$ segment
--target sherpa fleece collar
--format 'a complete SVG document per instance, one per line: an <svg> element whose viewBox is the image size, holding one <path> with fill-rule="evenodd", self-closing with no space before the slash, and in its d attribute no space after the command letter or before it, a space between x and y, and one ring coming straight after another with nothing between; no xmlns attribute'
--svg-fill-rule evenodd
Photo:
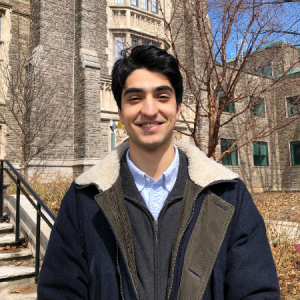
<svg viewBox="0 0 300 300"><path fill-rule="evenodd" d="M202 187L205 187L213 182L223 180L230 180L237 179L238 175L222 165L209 158L198 148L192 144L174 141L174 144L185 154L188 159L188 167L190 179ZM121 158L125 152L129 147L129 141L127 140L121 144L109 153L104 159L82 174L74 182L79 185L88 185L92 184L96 185L98 189L104 191L109 189L116 181L119 175Z"/></svg>

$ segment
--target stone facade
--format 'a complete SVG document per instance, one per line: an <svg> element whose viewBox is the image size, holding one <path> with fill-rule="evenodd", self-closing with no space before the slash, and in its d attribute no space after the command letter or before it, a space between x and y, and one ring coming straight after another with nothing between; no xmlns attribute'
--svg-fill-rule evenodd
<svg viewBox="0 0 300 300"><path fill-rule="evenodd" d="M259 131L271 124L272 126L281 125L282 129L276 131L272 134L263 138L255 139L244 147L238 150L239 166L229 167L239 174L250 189L254 191L261 191L266 189L277 190L289 190L300 189L300 176L296 175L300 173L300 165L292 166L290 146L290 142L300 142L299 119L300 112L296 113L291 119L288 114L286 98L293 96L299 97L300 93L300 67L299 62L300 52L299 48L282 42L278 42L261 48L261 50L254 53L247 63L248 74L244 76L252 76L253 72L257 72L256 79L258 88L273 85L271 91L263 93L260 97L264 97L265 115L263 118L256 117L257 125L247 133L239 143L241 144L251 137L255 136ZM251 120L249 112L248 114L236 120L222 130L221 137L234 139L250 124ZM253 141L267 142L268 146L268 156L269 162L268 166L254 166L253 149ZM236 107L237 111L242 109L241 104L237 103ZM283 75L284 79L277 83L275 81ZM267 69L259 70L265 66L269 66ZM298 183L289 183L298 181Z"/></svg>
<svg viewBox="0 0 300 300"><path fill-rule="evenodd" d="M170 50L169 36L165 36L165 29L161 12L153 10L148 0L148 7L141 7L141 0L136 7L131 0L63 0L59 1L49 0L8 0L0 3L0 10L4 12L5 26L2 19L1 45L8 44L11 50L15 47L17 37L27 49L29 57L36 47L42 46L44 56L49 62L48 80L54 84L59 83L58 102L64 97L69 97L73 100L69 108L69 114L73 119L68 139L56 146L48 159L43 161L41 156L30 163L30 174L47 170L53 174L58 170L66 172L67 176L75 176L99 161L111 150L111 130L108 122L118 120L118 110L112 94L110 74L119 48L141 44L155 44L165 49ZM299 48L280 42L261 49L249 61L247 67L251 73L271 64L272 74L265 76L258 71L257 80L273 81L284 72L290 72L286 79L289 85L282 85L264 95L266 106L266 117L258 120L258 125L242 138L241 143L272 121L286 103L285 97L299 95L300 74L299 69ZM227 166L239 174L251 190L260 191L265 188L266 175L276 175L300 173L300 166L291 166L290 151L290 141L300 141L299 125L292 125L287 129L283 129L270 136L260 140L268 143L268 152L269 166L255 167L253 161L253 147L252 142L238 150L238 166ZM188 16L186 6L178 6L173 21L173 31L176 32L178 55L188 65L195 66L192 71L196 73L201 69L203 52L200 41L194 38L195 25ZM0 156L18 163L13 154L20 147L11 130L2 125L0 138L11 148L0 147ZM242 129L249 125L250 115L245 114L222 129L219 138L234 139L238 137ZM207 143L208 123L202 119L199 126L199 135L203 137L200 145L205 152ZM162 0L161 6L166 17L171 16L172 0ZM116 146L127 137L125 129L117 129L115 132ZM192 142L190 138L174 130L174 139ZM181 118L176 125L177 129L188 132L186 125ZM193 123L193 114L187 108L184 113L189 123ZM236 110L242 110L245 103L236 103ZM275 189L283 188L282 183L271 187ZM230 113L224 113L223 120L230 118ZM8 58L13 69L14 56ZM185 99L193 100L190 95L185 94ZM4 103L0 101L0 109L5 109ZM216 152L222 151L219 144ZM184 15L184 23L179 23ZM189 85L185 79L185 89Z"/></svg>
<svg viewBox="0 0 300 300"><path fill-rule="evenodd" d="M0 1L1 26L0 39L0 65L9 63L12 69L18 64L17 51L12 51L8 52L9 47L15 49L20 48L20 52L27 53L29 48L28 39L30 32L30 6L28 0L12 1ZM0 107L0 112L6 116L7 122L11 124L10 128L4 124L0 124L1 128L0 137L0 157L16 162L16 158L12 151L19 151L20 147L20 143L16 137L16 132L18 132L18 127L14 124L12 115L8 113L5 105L4 98L1 92ZM9 144L9 148L5 146Z"/></svg>

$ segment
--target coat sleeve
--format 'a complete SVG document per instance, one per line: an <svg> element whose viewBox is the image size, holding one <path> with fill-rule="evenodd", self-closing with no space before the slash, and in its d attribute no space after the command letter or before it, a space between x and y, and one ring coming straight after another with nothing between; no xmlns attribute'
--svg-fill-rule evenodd
<svg viewBox="0 0 300 300"><path fill-rule="evenodd" d="M76 200L75 189L75 184L73 183L63 199L61 205L60 209L51 233L48 245L38 281L38 299L44 300L70 299L75 300L84 299L88 299L88 270L80 227L80 202Z"/></svg>
<svg viewBox="0 0 300 300"><path fill-rule="evenodd" d="M280 299L280 290L275 266L266 233L266 229L264 221L255 205L251 196L243 182L239 180L238 185L236 207L236 214L231 225L231 233L229 247L227 255L227 267L224 290L225 294L225 299L238 300L242 299L247 300L274 300Z"/></svg>

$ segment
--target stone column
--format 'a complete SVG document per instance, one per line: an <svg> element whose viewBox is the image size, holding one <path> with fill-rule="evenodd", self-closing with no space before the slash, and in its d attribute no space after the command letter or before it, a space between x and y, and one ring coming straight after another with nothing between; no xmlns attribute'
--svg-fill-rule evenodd
<svg viewBox="0 0 300 300"><path fill-rule="evenodd" d="M75 156L79 162L76 168L78 172L85 170L86 166L89 166L95 163L100 157L101 123L100 96L100 62L96 51L80 48L80 54L82 66L82 78L80 92L76 97L78 101L76 104L76 109L77 113L74 120L74 130L75 128L74 137L74 148Z"/></svg>

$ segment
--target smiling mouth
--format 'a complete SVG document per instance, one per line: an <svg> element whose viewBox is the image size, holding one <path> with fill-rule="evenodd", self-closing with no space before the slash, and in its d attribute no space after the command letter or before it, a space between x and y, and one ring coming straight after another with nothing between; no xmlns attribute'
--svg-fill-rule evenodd
<svg viewBox="0 0 300 300"><path fill-rule="evenodd" d="M161 123L148 123L146 124L140 124L139 126L146 128L150 128L163 124Z"/></svg>

